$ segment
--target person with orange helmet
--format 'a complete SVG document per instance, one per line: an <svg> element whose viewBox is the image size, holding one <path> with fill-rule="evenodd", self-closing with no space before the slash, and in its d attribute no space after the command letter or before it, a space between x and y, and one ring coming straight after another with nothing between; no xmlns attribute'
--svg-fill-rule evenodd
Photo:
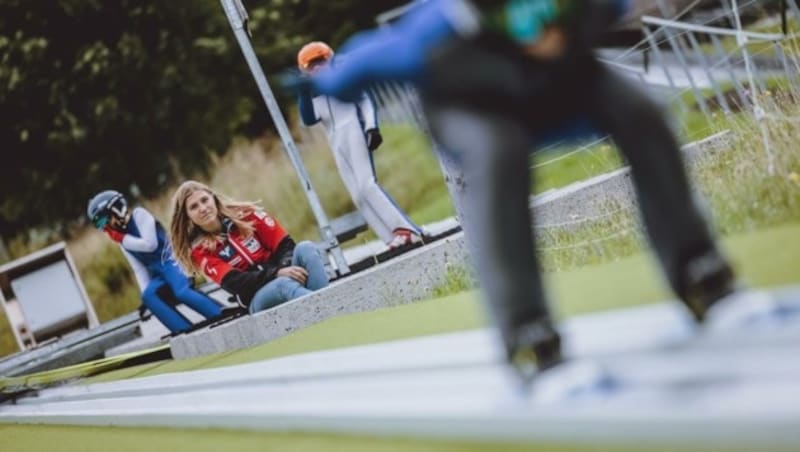
<svg viewBox="0 0 800 452"><path fill-rule="evenodd" d="M421 231L399 207L378 183L371 153L380 146L383 140L378 123L375 104L367 91L362 91L355 102L343 102L335 98L314 93L309 90L300 90L298 100L301 120L307 127L322 122L326 130L330 146L341 177L354 203L378 237L392 249L421 242ZM334 50L324 42L316 41L303 46L297 56L298 67L303 74L310 75L333 62Z"/></svg>
<svg viewBox="0 0 800 452"><path fill-rule="evenodd" d="M315 41L309 43L302 47L297 56L298 68L305 73L309 73L314 72L315 68L330 61L334 55L333 49L325 43L320 41Z"/></svg>

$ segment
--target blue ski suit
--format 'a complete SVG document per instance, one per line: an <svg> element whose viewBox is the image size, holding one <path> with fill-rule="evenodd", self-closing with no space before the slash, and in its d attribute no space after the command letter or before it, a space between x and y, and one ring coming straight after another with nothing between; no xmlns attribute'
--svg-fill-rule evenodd
<svg viewBox="0 0 800 452"><path fill-rule="evenodd" d="M173 333L184 331L191 327L191 323L172 306L163 299L164 289L171 290L176 299L209 319L219 316L222 312L221 306L210 298L191 287L190 279L182 270L172 255L171 247L166 232L161 224L145 208L135 207L126 228L125 235L120 245L128 261L132 268L141 291L143 304Z"/></svg>

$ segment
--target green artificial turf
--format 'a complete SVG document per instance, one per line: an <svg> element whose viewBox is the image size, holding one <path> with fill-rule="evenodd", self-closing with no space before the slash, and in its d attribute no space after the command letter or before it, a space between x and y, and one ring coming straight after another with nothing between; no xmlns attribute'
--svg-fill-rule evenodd
<svg viewBox="0 0 800 452"><path fill-rule="evenodd" d="M486 452L490 451L573 452L592 452L607 451L631 452L644 450L648 452L668 452L676 449L665 447L599 445L561 445L547 444L531 445L443 441L346 436L321 434L271 433L209 429L177 430L154 428L85 427L61 426L11 426L0 424L0 449L4 452L107 452L161 451L170 452L216 452L220 451L241 452L329 452L336 451L359 452ZM728 450L733 451L738 449L691 448L692 451ZM773 451L778 449L763 449Z"/></svg>
<svg viewBox="0 0 800 452"><path fill-rule="evenodd" d="M486 325L486 320L477 291L468 291L432 300L332 318L269 343L247 349L186 360L158 363L117 371L91 378L90 382L109 381L133 377L238 364L306 352L387 341L419 336L477 328ZM553 309L561 318L584 313L632 306L661 301L671 298L650 255L643 253L608 263L547 275L547 284ZM788 224L728 238L723 242L738 272L747 283L756 286L769 286L800 283L800 224Z"/></svg>
<svg viewBox="0 0 800 452"><path fill-rule="evenodd" d="M234 451L329 451L333 450L390 452L523 450L563 452L572 451L667 451L676 449L660 445L641 444L634 447L619 447L605 443L592 445L506 444L344 436L301 432L280 433L198 429L177 429L0 425L0 448L3 452L56 450L65 452L80 451L90 452L112 450L116 452L166 450L171 452ZM486 324L477 293L470 291L424 302L333 318L270 343L244 350L187 360L162 362L114 372L85 380L95 382L237 364L298 353L475 328ZM548 275L548 284L560 317L665 300L669 297L648 254L635 256L592 267ZM800 239L800 224L788 224L726 239L725 245L739 272L749 283L758 286L782 285L800 282ZM719 448L713 449L692 447L691 450L737 450ZM770 446L758 450L781 451Z"/></svg>

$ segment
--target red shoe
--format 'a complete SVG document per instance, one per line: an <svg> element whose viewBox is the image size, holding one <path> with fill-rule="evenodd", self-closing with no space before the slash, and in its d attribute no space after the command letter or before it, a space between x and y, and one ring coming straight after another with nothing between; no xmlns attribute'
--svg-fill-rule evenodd
<svg viewBox="0 0 800 452"><path fill-rule="evenodd" d="M415 232L408 229L402 228L398 228L393 231L394 235L392 241L388 245L389 249L394 249L413 244L418 243L422 240Z"/></svg>

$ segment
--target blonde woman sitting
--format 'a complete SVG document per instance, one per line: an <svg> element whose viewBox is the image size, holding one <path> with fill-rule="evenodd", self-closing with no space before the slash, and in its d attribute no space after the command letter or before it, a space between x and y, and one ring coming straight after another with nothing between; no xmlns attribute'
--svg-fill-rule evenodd
<svg viewBox="0 0 800 452"><path fill-rule="evenodd" d="M234 201L199 182L187 181L178 188L173 198L173 210L170 234L176 258L186 269L199 270L225 290L236 296L237 300L252 313L267 309L327 286L329 282L320 253L312 242L306 241L296 244L279 223L267 214L255 203Z"/></svg>

